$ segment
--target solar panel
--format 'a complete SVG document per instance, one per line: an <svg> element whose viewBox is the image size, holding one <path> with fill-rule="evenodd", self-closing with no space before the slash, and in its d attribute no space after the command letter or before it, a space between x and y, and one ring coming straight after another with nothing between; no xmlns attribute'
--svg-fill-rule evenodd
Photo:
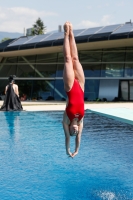
<svg viewBox="0 0 133 200"><path fill-rule="evenodd" d="M55 40L60 39L64 37L64 33L62 32L58 32L56 33L50 34L49 36L41 40L40 42L45 41Z"/></svg>
<svg viewBox="0 0 133 200"><path fill-rule="evenodd" d="M0 48L3 47L5 47L9 44L15 40L16 39L10 39L5 41L1 43L0 44Z"/></svg>
<svg viewBox="0 0 133 200"><path fill-rule="evenodd" d="M83 34L81 33L87 29L81 29L79 30L73 30L74 36L80 36L80 34Z"/></svg>
<svg viewBox="0 0 133 200"><path fill-rule="evenodd" d="M49 37L50 34L45 34L41 35L37 35L33 37L27 41L22 44L24 44L37 43L46 38Z"/></svg>
<svg viewBox="0 0 133 200"><path fill-rule="evenodd" d="M19 39L9 45L8 46L8 47L13 46L15 46L27 44L40 42L41 40L46 38L51 34L47 34L43 35L39 35L31 36L26 36L21 38L17 38Z"/></svg>
<svg viewBox="0 0 133 200"><path fill-rule="evenodd" d="M133 23L128 23L126 24L125 24L118 29L111 34L113 34L124 33L129 32L133 30Z"/></svg>
<svg viewBox="0 0 133 200"><path fill-rule="evenodd" d="M23 38L19 38L12 43L8 45L9 47L12 46L17 46L24 43L25 42L29 40L29 37L21 37Z"/></svg>
<svg viewBox="0 0 133 200"><path fill-rule="evenodd" d="M116 24L118 25L111 25L103 27L100 31L97 31L98 34L103 33L113 32L115 30L119 27L120 27L120 24Z"/></svg>
<svg viewBox="0 0 133 200"><path fill-rule="evenodd" d="M90 35L94 34L101 30L102 27L94 27L96 28L91 28L87 29L80 34L79 36Z"/></svg>
<svg viewBox="0 0 133 200"><path fill-rule="evenodd" d="M84 29L73 30L74 34L75 37L86 36L91 36L91 38L98 34L102 34L104 33L106 34L112 32L112 37L116 35L114 34L128 33L132 31L133 31L133 23L127 23L123 25L120 24L107 26L103 27L96 27L92 28ZM34 43L33 44L42 42L55 41L59 40L64 38L64 32L57 32L53 33L48 33L43 35L27 36L21 37L15 40L6 47L11 47L15 48L13 47L23 45Z"/></svg>
<svg viewBox="0 0 133 200"><path fill-rule="evenodd" d="M28 37L24 36L26 37L19 38L9 45L8 44L9 48L11 46L16 46L20 45L25 44L29 41L35 38L37 36L26 36Z"/></svg>
<svg viewBox="0 0 133 200"><path fill-rule="evenodd" d="M35 36L30 38L30 39L23 43L24 44L30 43L34 43L40 41L43 37L44 39L44 35L37 35Z"/></svg>

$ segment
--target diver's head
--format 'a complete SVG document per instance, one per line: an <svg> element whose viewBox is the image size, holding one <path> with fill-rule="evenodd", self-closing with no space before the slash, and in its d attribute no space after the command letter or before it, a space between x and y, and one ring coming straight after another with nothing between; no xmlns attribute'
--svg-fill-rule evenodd
<svg viewBox="0 0 133 200"><path fill-rule="evenodd" d="M77 136L79 132L79 126L76 124L71 123L69 127L69 131L71 136Z"/></svg>

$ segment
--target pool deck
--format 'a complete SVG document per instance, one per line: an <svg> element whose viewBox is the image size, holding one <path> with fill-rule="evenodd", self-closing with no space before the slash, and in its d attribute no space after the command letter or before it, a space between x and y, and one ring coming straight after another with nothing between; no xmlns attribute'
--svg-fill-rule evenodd
<svg viewBox="0 0 133 200"><path fill-rule="evenodd" d="M125 122L133 125L133 102L85 102L85 108L86 112L90 112L90 111L101 115L104 116L110 117L110 118ZM26 102L22 102L23 108L26 111L62 111L65 109L66 103L67 102L57 102L53 101L37 102L38 101L33 102L29 101L24 101ZM3 101L0 101L0 107L3 103Z"/></svg>

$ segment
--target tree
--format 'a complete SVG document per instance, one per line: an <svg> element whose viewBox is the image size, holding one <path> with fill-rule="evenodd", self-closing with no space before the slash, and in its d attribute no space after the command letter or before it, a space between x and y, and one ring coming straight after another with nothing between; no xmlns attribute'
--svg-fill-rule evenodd
<svg viewBox="0 0 133 200"><path fill-rule="evenodd" d="M46 27L43 22L40 18L38 18L35 23L34 25L33 23L32 34L33 35L40 35L45 33L46 31Z"/></svg>
<svg viewBox="0 0 133 200"><path fill-rule="evenodd" d="M1 42L1 43L5 41L10 39L11 38L6 38L6 37L2 39Z"/></svg>

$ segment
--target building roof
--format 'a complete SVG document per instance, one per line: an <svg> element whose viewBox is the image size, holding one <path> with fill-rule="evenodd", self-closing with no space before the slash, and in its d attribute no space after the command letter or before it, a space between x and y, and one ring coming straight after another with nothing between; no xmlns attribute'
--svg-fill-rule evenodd
<svg viewBox="0 0 133 200"><path fill-rule="evenodd" d="M98 27L83 29L74 30L74 34L75 38L77 44L84 43L102 41L121 39L133 38L133 23L129 22L122 24L111 25ZM4 42L0 44L0 52L5 52L21 50L35 49L36 48L51 47L62 46L63 44L64 32L59 32L55 33L48 33L43 35L27 36L23 36L16 39L12 39Z"/></svg>

